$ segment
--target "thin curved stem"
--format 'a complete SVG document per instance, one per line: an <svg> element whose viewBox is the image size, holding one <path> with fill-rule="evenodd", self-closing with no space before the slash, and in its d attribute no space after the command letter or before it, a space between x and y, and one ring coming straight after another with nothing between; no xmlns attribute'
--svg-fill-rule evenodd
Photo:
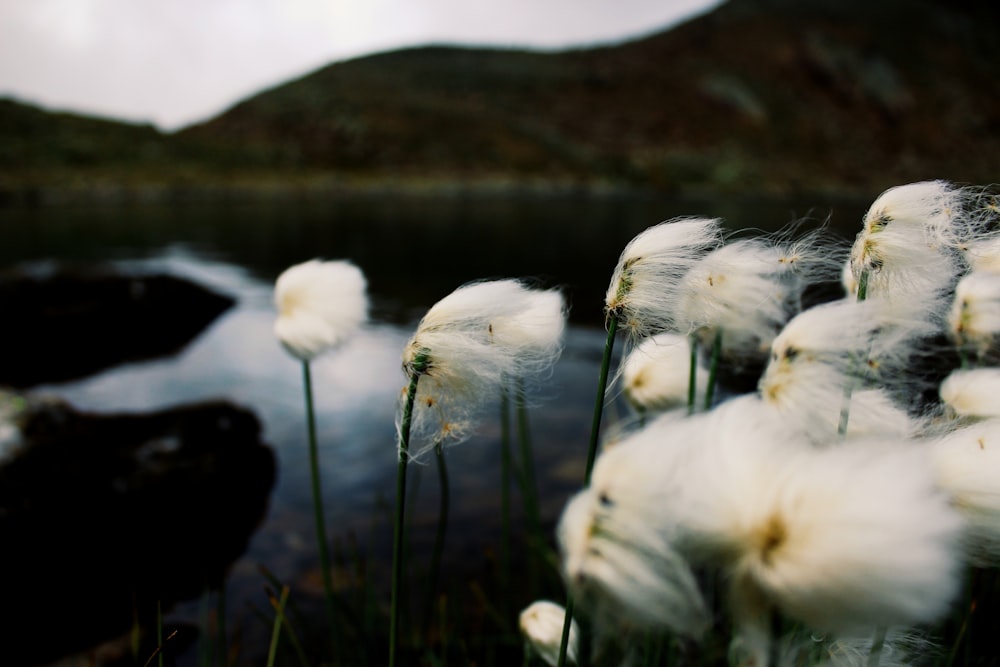
<svg viewBox="0 0 1000 667"><path fill-rule="evenodd" d="M618 323L618 316L610 314L608 320L608 331L600 370L585 471L585 485L589 485L596 454L605 399L609 371ZM574 603L571 597L567 596L564 621L557 664L558 667L564 667L565 663L573 614ZM584 663L588 662L589 656L578 655L578 660Z"/></svg>
<svg viewBox="0 0 1000 667"><path fill-rule="evenodd" d="M409 444L413 407L420 375L426 370L428 359L426 355L421 353L416 356L410 371L411 375L400 425L398 452L396 497L394 521L393 564L392 571L389 652L389 667L395 667L398 647L402 561L402 551L404 528L407 465L409 460Z"/></svg>
<svg viewBox="0 0 1000 667"><path fill-rule="evenodd" d="M331 569L325 523L321 485L321 479L310 365L308 360L302 361L308 434L310 472L315 528L320 564L326 612L331 642L336 655L337 649L336 643L337 627Z"/></svg>

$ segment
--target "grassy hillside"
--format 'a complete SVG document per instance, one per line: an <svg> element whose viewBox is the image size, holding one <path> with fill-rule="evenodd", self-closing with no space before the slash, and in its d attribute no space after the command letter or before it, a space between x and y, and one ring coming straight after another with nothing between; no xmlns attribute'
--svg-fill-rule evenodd
<svg viewBox="0 0 1000 667"><path fill-rule="evenodd" d="M59 147L37 136L0 155L0 170L39 162L83 169L134 163L163 181L210 183L299 183L319 178L374 182L489 179L631 184L671 190L712 189L782 193L799 190L870 191L899 182L931 177L973 182L996 181L1000 142L1000 99L993 86L1000 47L994 28L999 11L988 2L732 0L715 11L669 31L618 46L552 53L433 46L392 52L335 64L246 100L216 118L170 136L158 136L149 128L121 126L120 134L91 127L79 129L85 140L58 133ZM64 129L68 121L63 117L50 119ZM7 124L0 115L0 133L7 134ZM85 161L73 142L83 142Z"/></svg>

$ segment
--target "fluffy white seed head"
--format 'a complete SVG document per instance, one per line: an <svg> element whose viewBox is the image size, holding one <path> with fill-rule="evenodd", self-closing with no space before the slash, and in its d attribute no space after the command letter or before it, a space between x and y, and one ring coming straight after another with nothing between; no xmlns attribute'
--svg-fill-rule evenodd
<svg viewBox="0 0 1000 667"><path fill-rule="evenodd" d="M687 561L679 555L671 543L677 525L669 519L670 503L684 495L686 460L693 450L681 442L665 442L661 437L664 427L675 420L661 418L602 453L595 464L590 487L580 493L569 502L559 523L558 536L566 581L575 597L590 608L628 619L634 626L642 628L667 628L684 635L697 638L709 627L711 618Z"/></svg>
<svg viewBox="0 0 1000 667"><path fill-rule="evenodd" d="M974 272L965 276L958 282L948 319L950 334L959 346L970 348L980 355L985 354L992 346L1000 330L1000 275L987 272Z"/></svg>
<svg viewBox="0 0 1000 667"><path fill-rule="evenodd" d="M624 393L630 404L640 412L669 410L686 404L688 399L688 387L690 375L690 341L684 336L668 332L664 332L644 339L628 354L623 363L621 376ZM701 404L707 383L708 371L700 362L696 367L696 401Z"/></svg>
<svg viewBox="0 0 1000 667"><path fill-rule="evenodd" d="M965 519L965 544L970 560L977 564L989 566L1000 564L1000 419L994 418L963 427L932 442L931 451L939 485L949 494L952 503Z"/></svg>
<svg viewBox="0 0 1000 667"><path fill-rule="evenodd" d="M607 291L605 304L607 312L618 317L622 328L635 337L642 337L677 328L675 287L683 275L703 254L721 243L721 221L717 219L692 218L670 220L649 228L632 239L622 252Z"/></svg>
<svg viewBox="0 0 1000 667"><path fill-rule="evenodd" d="M942 401L954 414L960 417L991 418L1000 416L1000 369L991 367L968 370L955 370L942 382L939 393Z"/></svg>
<svg viewBox="0 0 1000 667"><path fill-rule="evenodd" d="M984 272L996 274L1000 274L1000 235L993 234L972 240L965 250L965 259L972 272Z"/></svg>
<svg viewBox="0 0 1000 667"><path fill-rule="evenodd" d="M689 534L682 542L714 556L732 575L735 595L749 594L751 599L733 601L736 606L760 607L762 600L815 629L837 632L868 625L930 622L946 611L956 590L958 565L954 546L961 522L937 487L927 455L910 443L856 442L821 450L747 436L739 422L722 422L710 428L702 448L706 471L692 474L701 480L682 523Z"/></svg>
<svg viewBox="0 0 1000 667"><path fill-rule="evenodd" d="M838 369L824 364L799 364L769 368L761 382L760 393L763 411L780 420L816 445L833 445L845 438L852 439L869 436L908 437L918 434L923 427L923 421L910 415L882 388L855 388L848 397L847 387L855 385L856 380ZM842 437L839 433L842 413L846 406L848 410L847 431Z"/></svg>
<svg viewBox="0 0 1000 667"><path fill-rule="evenodd" d="M964 211L965 192L943 181L926 181L891 188L877 198L865 216L862 230L858 235L851 252L851 263L855 281L866 271L869 275L869 293L887 298L918 298L931 295L949 288L960 265L957 250L970 239L970 222Z"/></svg>
<svg viewBox="0 0 1000 667"><path fill-rule="evenodd" d="M327 350L339 345L356 332L367 318L368 304L365 279L359 268L347 261L330 261L312 260L287 268L277 279L273 298L279 314L273 329L284 348L292 355L303 360L309 360Z"/></svg>
<svg viewBox="0 0 1000 667"><path fill-rule="evenodd" d="M558 662L566 611L563 606L550 601L541 600L532 603L519 614L519 627L528 649L549 665L555 667ZM566 652L566 661L576 664L577 658L579 627L574 619L571 624Z"/></svg>
<svg viewBox="0 0 1000 667"><path fill-rule="evenodd" d="M462 286L435 304L425 315L403 351L403 366L408 376L419 375L411 425L411 454L417 458L440 441L455 444L466 439L475 425L482 407L498 397L503 382L507 379L530 377L549 370L559 356L565 324L565 309L560 292L532 290L519 280L496 280Z"/></svg>
<svg viewBox="0 0 1000 667"><path fill-rule="evenodd" d="M729 357L761 356L775 335L791 314L798 295L790 293L793 285L782 279L791 266L780 262L780 256L775 247L763 239L745 239L726 244L707 254L693 265L681 279L676 288L678 296L677 317L681 332L698 332L703 339L711 340L719 330L723 333L723 348Z"/></svg>
<svg viewBox="0 0 1000 667"><path fill-rule="evenodd" d="M919 353L918 343L938 330L934 320L925 314L908 312L894 304L886 304L881 298L859 302L846 299L810 308L790 320L772 343L772 354L758 387L766 403L778 409L792 419L813 423L820 414L825 416L815 424L823 433L832 415L837 414L844 400L834 398L838 392L842 395L849 386L856 389L870 387L876 381L882 385L876 390L885 396L873 393L864 403L855 397L851 402L852 432L861 433L860 427L871 417L872 428L884 420L890 431L879 429L879 433L903 434L895 428L907 424L905 413L893 407L886 390L896 396L907 397L923 382L909 371L913 360Z"/></svg>

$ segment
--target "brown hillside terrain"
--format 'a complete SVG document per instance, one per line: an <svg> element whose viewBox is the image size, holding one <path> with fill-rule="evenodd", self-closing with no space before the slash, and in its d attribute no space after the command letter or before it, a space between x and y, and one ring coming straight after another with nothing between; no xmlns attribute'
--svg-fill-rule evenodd
<svg viewBox="0 0 1000 667"><path fill-rule="evenodd" d="M925 177L986 184L997 179L1000 144L1000 100L994 85L1000 42L995 29L998 12L990 2L815 0L731 0L714 11L665 32L620 45L555 53L436 46L396 51L338 63L248 99L210 121L161 138L163 145L147 146L139 165L158 179L223 183L235 179L291 181L320 177L352 181L507 180L626 184L669 190L711 190L782 193L819 190L870 191Z"/></svg>

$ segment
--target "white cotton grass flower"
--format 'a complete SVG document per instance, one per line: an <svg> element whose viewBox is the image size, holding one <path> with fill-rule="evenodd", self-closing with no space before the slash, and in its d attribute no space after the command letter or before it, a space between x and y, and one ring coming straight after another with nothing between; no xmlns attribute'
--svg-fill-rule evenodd
<svg viewBox="0 0 1000 667"><path fill-rule="evenodd" d="M973 272L962 278L956 285L954 299L948 317L949 333L960 348L971 348L979 357L988 352L993 345L1000 331L1000 275L987 272Z"/></svg>
<svg viewBox="0 0 1000 667"><path fill-rule="evenodd" d="M969 558L973 563L986 566L994 566L1000 563L1000 419L993 418L962 427L932 441L930 451L937 475L937 483L949 496L953 505L963 516L965 524L964 544Z"/></svg>
<svg viewBox="0 0 1000 667"><path fill-rule="evenodd" d="M906 397L913 394L920 382L908 370L916 353L915 344L938 330L932 318L915 314L897 315L898 306L889 306L879 298L861 302L845 299L810 308L791 319L773 341L771 358L759 383L759 391L765 405L793 422L815 442L828 442L838 431L841 410L845 405L847 391L851 391L847 436L875 434L906 436L916 432L921 424L893 401L892 396Z"/></svg>
<svg viewBox="0 0 1000 667"><path fill-rule="evenodd" d="M958 417L987 418L1000 418L1000 368L989 367L976 369L954 371L941 383L939 394L943 403Z"/></svg>
<svg viewBox="0 0 1000 667"><path fill-rule="evenodd" d="M547 600L538 600L527 607L519 614L519 626L526 643L526 648L532 655L536 655L549 665L554 667L558 661L566 612L563 606ZM577 663L577 657L579 630L578 625L574 619L571 623L565 659L570 663Z"/></svg>
<svg viewBox="0 0 1000 667"><path fill-rule="evenodd" d="M274 301L279 314L273 329L284 348L296 358L307 361L330 349L339 346L357 331L368 317L368 302L366 291L366 281L360 269L348 261L324 261L316 259L287 268L277 279L274 292Z"/></svg>
<svg viewBox="0 0 1000 667"><path fill-rule="evenodd" d="M995 274L1000 274L1000 235L994 233L972 240L965 249L964 256L967 263L973 273L985 272Z"/></svg>
<svg viewBox="0 0 1000 667"><path fill-rule="evenodd" d="M761 356L790 315L794 304L798 303L798 294L791 294L791 285L783 282L782 275L790 265L780 263L778 253L768 241L759 238L734 241L718 248L698 260L681 279L676 288L678 298L676 318L681 331L697 333L703 344L710 344L718 332L722 334L722 348L728 356L739 358Z"/></svg>
<svg viewBox="0 0 1000 667"><path fill-rule="evenodd" d="M467 438L476 424L481 408L498 397L504 381L517 378L529 379L550 369L560 354L566 314L563 299L559 292L534 290L519 280L508 279L473 283L458 288L429 309L404 349L403 365L408 377L419 375L411 423L411 456L418 457L440 441L456 444Z"/></svg>
<svg viewBox="0 0 1000 667"><path fill-rule="evenodd" d="M761 385L760 399L762 413L781 421L816 445L834 445L842 440L874 436L901 438L916 436L924 429L924 420L912 415L895 401L883 387L855 388L848 396L847 389L856 383L856 379L836 368L821 364L800 364L788 372L768 372ZM840 435L840 425L845 405L849 411L846 433Z"/></svg>
<svg viewBox="0 0 1000 667"><path fill-rule="evenodd" d="M753 402L738 399L701 418L698 466L685 472L693 481L685 487L690 495L673 508L683 532L677 542L684 553L699 553L731 574L733 607L752 618L767 614L764 602L816 630L838 632L874 625L907 624L933 621L946 611L957 589L958 559L953 545L960 534L961 521L937 487L930 461L923 450L906 441L856 441L825 450L801 446L754 424Z"/></svg>
<svg viewBox="0 0 1000 667"><path fill-rule="evenodd" d="M605 305L608 314L617 317L623 329L636 338L676 329L675 293L673 289L684 274L701 256L721 243L721 220L705 218L678 218L661 223L645 230L630 241L621 254L607 291Z"/></svg>
<svg viewBox="0 0 1000 667"><path fill-rule="evenodd" d="M687 421L665 417L654 421L645 428L604 451L595 462L590 486L569 501L559 522L557 534L566 582L574 597L595 616L628 621L634 628L667 629L688 637L699 638L711 625L711 617L689 565L671 543L677 527L667 514L673 500L684 496L686 460L693 450L684 443L662 442L664 426Z"/></svg>
<svg viewBox="0 0 1000 667"><path fill-rule="evenodd" d="M639 412L658 412L686 406L688 399L688 388L690 377L690 342L687 337L669 332L665 332L644 339L629 353L623 362L621 376L623 392L630 405ZM698 405L702 404L709 371L699 362L696 366L696 401Z"/></svg>
<svg viewBox="0 0 1000 667"><path fill-rule="evenodd" d="M892 299L904 295L914 296L930 295L950 287L959 268L958 249L970 239L972 232L971 222L964 209L968 194L943 180L914 183L895 187L881 194L870 207L864 218L863 227L852 248L850 261L856 282L864 272L869 276L869 294Z"/></svg>

